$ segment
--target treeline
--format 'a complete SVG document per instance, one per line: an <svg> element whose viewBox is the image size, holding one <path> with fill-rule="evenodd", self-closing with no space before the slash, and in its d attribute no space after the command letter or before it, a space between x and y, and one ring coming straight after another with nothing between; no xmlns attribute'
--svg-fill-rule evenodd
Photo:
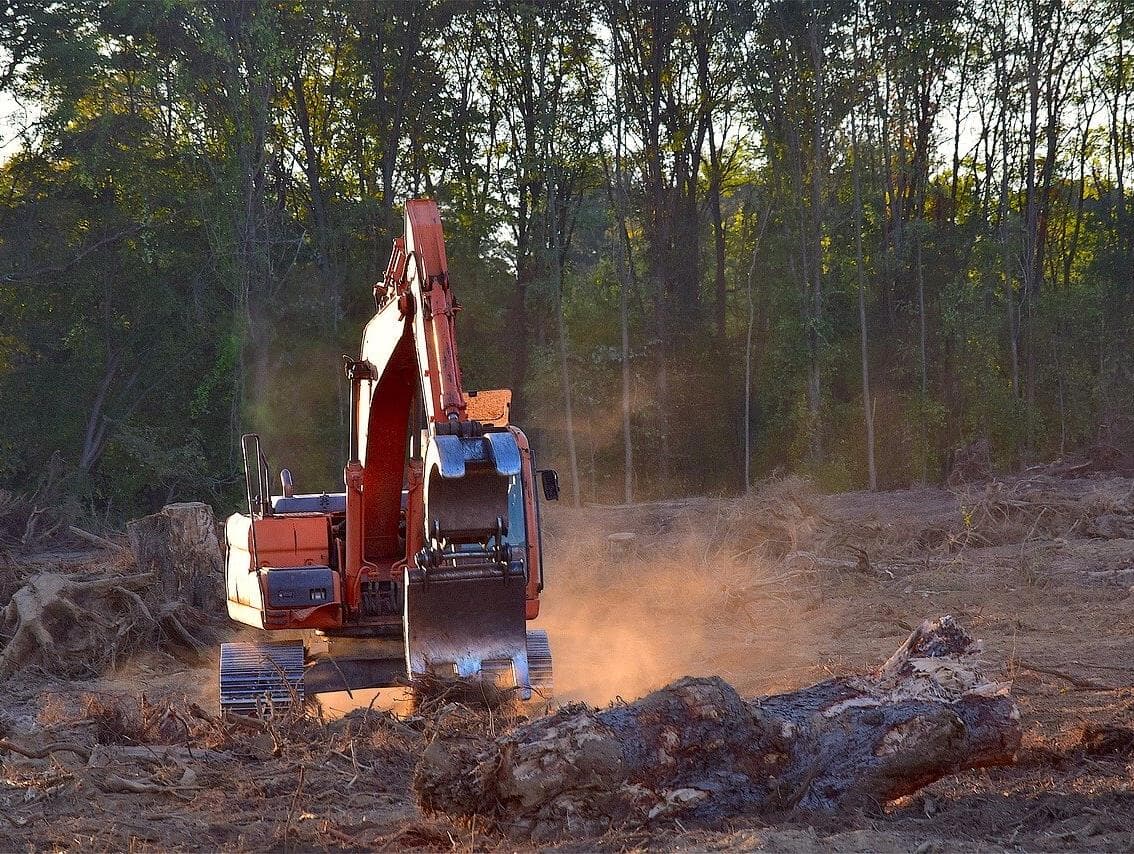
<svg viewBox="0 0 1134 854"><path fill-rule="evenodd" d="M264 0L15 0L0 18L0 103L12 104L0 188L0 483L31 491L54 456L86 512L114 517L190 496L232 507L239 492L238 434L255 428L305 489L335 488L345 453L345 393L338 356L355 350L407 196L434 196L444 212L468 385L516 389L516 414L533 435L544 462L559 465L568 499L616 501L704 491L734 492L780 468L808 472L833 489L939 480L952 448L985 437L999 466L1015 467L1087 444L1134 442L1134 204L1126 185L1133 155L1134 15L1123 0L831 0L827 2L268 2Z"/></svg>

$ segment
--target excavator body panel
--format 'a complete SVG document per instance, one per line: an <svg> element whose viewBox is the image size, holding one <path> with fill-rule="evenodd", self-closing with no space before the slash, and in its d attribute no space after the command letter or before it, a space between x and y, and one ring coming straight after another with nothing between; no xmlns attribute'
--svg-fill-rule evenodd
<svg viewBox="0 0 1134 854"><path fill-rule="evenodd" d="M226 522L226 587L229 617L240 622L265 629L334 629L342 625L341 580L329 565L329 517L315 514L258 518L235 513Z"/></svg>

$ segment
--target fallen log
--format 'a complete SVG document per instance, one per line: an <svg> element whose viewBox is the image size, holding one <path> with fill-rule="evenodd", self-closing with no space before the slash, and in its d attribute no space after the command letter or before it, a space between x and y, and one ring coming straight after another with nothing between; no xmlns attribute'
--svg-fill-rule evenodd
<svg viewBox="0 0 1134 854"><path fill-rule="evenodd" d="M875 809L946 775L967 769L1012 763L1021 739L1019 711L1008 693L1009 684L986 680L979 671L980 644L950 617L923 623L881 668L871 675L837 678L788 694L745 700L720 678L685 678L632 703L601 710L572 706L491 740L462 735L435 740L425 752L414 777L414 790L424 810L458 816L478 815L539 842L566 836L598 835L612 828L675 816L685 826L714 826L740 814L772 817L796 810L827 812L857 808Z"/></svg>
<svg viewBox="0 0 1134 854"><path fill-rule="evenodd" d="M92 545L122 554L128 550L119 544L84 530L72 525L68 527L68 531L74 536Z"/></svg>

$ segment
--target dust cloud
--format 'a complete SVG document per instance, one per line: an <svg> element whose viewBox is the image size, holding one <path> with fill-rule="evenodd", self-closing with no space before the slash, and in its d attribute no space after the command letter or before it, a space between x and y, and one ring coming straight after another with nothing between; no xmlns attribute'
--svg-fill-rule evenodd
<svg viewBox="0 0 1134 854"><path fill-rule="evenodd" d="M731 501L700 499L612 508L572 509L549 504L543 508L545 581L540 617L527 628L547 630L554 660L556 704L580 701L600 706L619 698L631 700L685 675L719 675L747 696L790 690L815 681L820 654L815 639L822 636L835 608L816 609L822 594L816 573L801 571L792 556L812 547L820 523L814 495L801 480L788 479L771 484L747 499ZM319 695L323 714L332 719L366 706L410 714L413 699L404 687ZM215 678L197 685L197 700L208 709L217 703ZM266 640L264 633L241 626L231 640ZM629 543L608 537L621 532L633 535ZM273 633L273 641L290 634Z"/></svg>
<svg viewBox="0 0 1134 854"><path fill-rule="evenodd" d="M762 507L742 502L735 505L654 506L645 510L561 511L546 515L552 523L544 544L546 581L541 617L528 627L548 630L555 664L556 700L603 704L619 698L630 700L684 675L719 675L748 695L788 689L806 683L818 658L807 613L818 602L811 580L787 569L781 557L794 548L802 529L810 525L806 506L790 505L793 511L774 520ZM635 534L629 545L608 535L622 531Z"/></svg>

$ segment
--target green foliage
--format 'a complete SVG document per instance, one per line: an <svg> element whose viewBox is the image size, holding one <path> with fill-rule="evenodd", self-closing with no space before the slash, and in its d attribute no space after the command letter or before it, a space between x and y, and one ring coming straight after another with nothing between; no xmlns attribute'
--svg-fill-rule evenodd
<svg viewBox="0 0 1134 854"><path fill-rule="evenodd" d="M516 407L543 463L565 467L573 438L584 500L623 499L623 359L627 359L635 498L744 489L744 433L750 433L753 476L804 470L832 489L867 484L860 287L879 484L886 487L942 477L951 449L986 436L998 466L1016 466L1094 442L1132 443L1134 199L1128 190L1131 29L1114 5L1073 4L1100 39L1053 29L1035 57L1020 34L1061 25L1043 10L983 0L731 4L669 3L371 3L77 0L48 4L17 1L0 18L0 90L33 105L35 120L0 170L0 483L29 490L56 453L66 466L68 489L92 511L121 519L179 497L237 505L240 432L258 430L277 465L289 465L304 490L341 485L347 401L339 357L356 349L406 196L437 198L445 221L466 384L470 389L515 386ZM574 432L566 436L565 384L573 396Z"/></svg>

